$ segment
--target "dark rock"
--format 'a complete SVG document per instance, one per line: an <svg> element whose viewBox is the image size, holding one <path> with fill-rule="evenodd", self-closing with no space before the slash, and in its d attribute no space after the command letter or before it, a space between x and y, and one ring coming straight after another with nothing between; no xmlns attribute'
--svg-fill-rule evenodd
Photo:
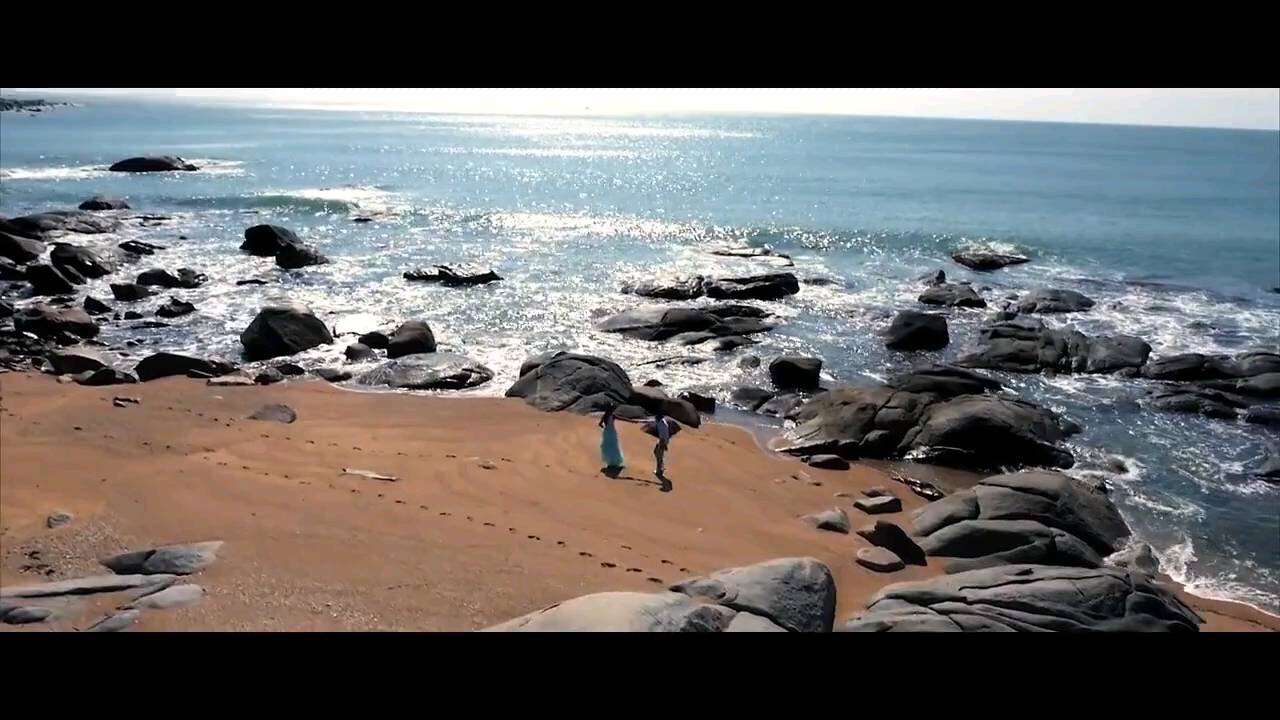
<svg viewBox="0 0 1280 720"><path fill-rule="evenodd" d="M254 378L252 378L242 373L239 372L210 378L206 381L206 385L212 387L251 387L257 384Z"/></svg>
<svg viewBox="0 0 1280 720"><path fill-rule="evenodd" d="M94 211L129 209L128 203L121 199L113 197L101 195L96 195L82 203L77 207L81 210Z"/></svg>
<svg viewBox="0 0 1280 720"><path fill-rule="evenodd" d="M50 529L54 529L69 524L74 518L73 514L63 511L58 511L49 515L46 519L46 526Z"/></svg>
<svg viewBox="0 0 1280 720"><path fill-rule="evenodd" d="M348 371L336 368L323 367L313 371L315 375L329 382L335 383L348 381L354 376Z"/></svg>
<svg viewBox="0 0 1280 720"><path fill-rule="evenodd" d="M799 284L796 276L790 273L769 274L736 278L723 278L708 280L704 285L706 295L712 299L729 300L753 299L762 300L777 300L799 292Z"/></svg>
<svg viewBox="0 0 1280 720"><path fill-rule="evenodd" d="M713 255L720 256L749 258L770 257L774 257L790 261L790 256L776 251L771 248L765 247L743 247L739 248L729 247L727 248L719 248L708 251Z"/></svg>
<svg viewBox="0 0 1280 720"><path fill-rule="evenodd" d="M569 410L580 413L596 412L629 402L632 392L631 382L625 371L614 362L598 357L573 353L558 353L525 373L505 392L507 397L522 397L529 404L542 410L551 411Z"/></svg>
<svg viewBox="0 0 1280 720"><path fill-rule="evenodd" d="M671 590L697 598L705 598L734 610L756 614L790 631L797 632L829 632L833 626L836 597L835 583L828 567L814 558L785 558L743 567L721 570L706 577L689 579L672 586Z"/></svg>
<svg viewBox="0 0 1280 720"><path fill-rule="evenodd" d="M131 283L111 283L110 286L113 296L118 301L122 301L126 302L139 301L155 294L147 287Z"/></svg>
<svg viewBox="0 0 1280 720"><path fill-rule="evenodd" d="M756 410L758 414L789 419L793 419L796 414L805 401L804 397L798 394L790 393L783 393L775 396L759 406Z"/></svg>
<svg viewBox="0 0 1280 720"><path fill-rule="evenodd" d="M769 373L771 380L776 387L783 389L816 390L819 386L820 374L822 366L822 359L797 356L782 356L773 360L769 366Z"/></svg>
<svg viewBox="0 0 1280 720"><path fill-rule="evenodd" d="M76 382L81 385L88 386L100 386L137 383L138 379L133 375L114 368L107 367L92 372L87 376L78 376Z"/></svg>
<svg viewBox="0 0 1280 720"><path fill-rule="evenodd" d="M87 313L91 315L100 315L113 312L113 309L102 302L91 296L86 296L84 302L83 306Z"/></svg>
<svg viewBox="0 0 1280 720"><path fill-rule="evenodd" d="M1020 300L1016 308L1019 313L1063 313L1084 311L1090 309L1095 303L1092 299L1076 291L1059 289L1038 289L1030 292Z"/></svg>
<svg viewBox="0 0 1280 720"><path fill-rule="evenodd" d="M251 384L262 385L268 385L285 381L285 376L274 368L267 368L259 373L252 379Z"/></svg>
<svg viewBox="0 0 1280 720"><path fill-rule="evenodd" d="M958 307L985 308L987 303L968 285L945 283L930 288L918 297L919 302L926 304Z"/></svg>
<svg viewBox="0 0 1280 720"><path fill-rule="evenodd" d="M404 279L413 281L434 282L447 286L468 286L485 284L501 280L500 276L492 270L482 271L475 268L463 268L455 269L445 265L435 265L433 270L424 270L420 269L408 271L403 274Z"/></svg>
<svg viewBox="0 0 1280 720"><path fill-rule="evenodd" d="M1011 400L988 395L965 395L931 405L923 413L918 424L906 433L898 448L901 453L912 451L914 455L935 463L982 470L1025 466L1070 467L1073 463L1072 455L1057 444L1069 434L1062 420L1053 412L1022 401Z"/></svg>
<svg viewBox="0 0 1280 720"><path fill-rule="evenodd" d="M348 360L356 362L373 359L376 355L370 347L361 343L352 343L345 349L344 354Z"/></svg>
<svg viewBox="0 0 1280 720"><path fill-rule="evenodd" d="M685 595L670 592L649 594L632 592L605 592L574 598L485 629L489 632L719 632L726 628L734 616L733 612L717 605L702 604Z"/></svg>
<svg viewBox="0 0 1280 720"><path fill-rule="evenodd" d="M760 320L765 312L750 306L736 305L685 307L673 308L653 307L639 308L622 312L607 319L598 326L603 332L613 332L648 341L662 341L683 333L696 332L707 332L714 336L747 335L766 331L772 329L771 325Z"/></svg>
<svg viewBox="0 0 1280 720"><path fill-rule="evenodd" d="M84 631L89 632L120 632L129 628L136 620L140 616L140 611L135 609L119 611L109 616L89 627Z"/></svg>
<svg viewBox="0 0 1280 720"><path fill-rule="evenodd" d="M964 369L947 365L934 364L918 366L910 371L892 376L886 384L892 388L909 393L930 393L945 398L1001 391L1002 387L1000 383L986 376Z"/></svg>
<svg viewBox="0 0 1280 720"><path fill-rule="evenodd" d="M133 157L113 163L108 169L113 172L129 172L133 173L146 172L187 171L197 171L198 167L176 156L146 156L142 157Z"/></svg>
<svg viewBox="0 0 1280 720"><path fill-rule="evenodd" d="M13 305L6 301L0 300L0 319L11 317L15 314L16 310Z"/></svg>
<svg viewBox="0 0 1280 720"><path fill-rule="evenodd" d="M32 287L35 295L62 295L75 292L75 285L64 274L52 266L42 263L36 263L26 267L24 278Z"/></svg>
<svg viewBox="0 0 1280 720"><path fill-rule="evenodd" d="M752 387L741 387L735 389L731 395L731 402L748 410L755 411L775 396L774 392L760 388Z"/></svg>
<svg viewBox="0 0 1280 720"><path fill-rule="evenodd" d="M287 405L281 404L267 404L248 416L248 419L264 421L277 422L284 424L291 424L296 420L297 416L296 412Z"/></svg>
<svg viewBox="0 0 1280 720"><path fill-rule="evenodd" d="M275 365L273 368L286 377L304 375L306 371L296 363L286 362Z"/></svg>
<svg viewBox="0 0 1280 720"><path fill-rule="evenodd" d="M181 300L175 297L171 297L168 302L160 306L156 312L157 316L165 318L171 318L183 316L194 312L196 308L193 304Z"/></svg>
<svg viewBox="0 0 1280 720"><path fill-rule="evenodd" d="M1031 520L964 520L944 527L921 539L920 543L928 555L950 558L946 572L958 572L1003 564L1024 563L1086 567L1101 567L1102 557L1082 541L1069 533Z"/></svg>
<svg viewBox="0 0 1280 720"><path fill-rule="evenodd" d="M685 425L696 428L700 426L701 418L696 408L687 401L671 398L658 388L648 387L633 388L632 393L628 400L628 404L638 406L651 414L655 414L660 411L665 415Z"/></svg>
<svg viewBox="0 0 1280 720"><path fill-rule="evenodd" d="M928 351L939 350L949 344L949 336L946 318L940 315L910 311L900 311L894 319L885 336L885 345L888 349L903 351Z"/></svg>
<svg viewBox="0 0 1280 720"><path fill-rule="evenodd" d="M357 378L358 384L372 386L385 386L402 389L429 390L456 390L474 387L486 383L494 377L493 372L471 358L449 352L429 352L409 355L386 361Z"/></svg>
<svg viewBox="0 0 1280 720"><path fill-rule="evenodd" d="M164 269L152 269L139 274L136 280L136 284L144 286L158 286L172 289L177 288L192 289L204 284L208 279L206 275L197 272L189 268L180 268L176 275Z"/></svg>
<svg viewBox="0 0 1280 720"><path fill-rule="evenodd" d="M235 366L226 362L200 359L172 353L162 352L151 355L139 362L135 370L139 379L144 382L175 375L186 375L193 370L213 377L229 374L235 370Z"/></svg>
<svg viewBox="0 0 1280 720"><path fill-rule="evenodd" d="M982 250L962 250L952 253L952 259L957 263L974 270L983 271L990 271L1002 268L1007 266L1029 262L1029 258L1023 255Z"/></svg>
<svg viewBox="0 0 1280 720"><path fill-rule="evenodd" d="M222 540L161 546L144 550L129 552L101 559L100 563L119 575L137 574L148 575L159 574L186 575L198 572L208 567L217 559L217 553L223 544Z"/></svg>
<svg viewBox="0 0 1280 720"><path fill-rule="evenodd" d="M237 286L254 285L261 286L269 284L268 281L261 279L242 279L244 280L239 280L235 283Z"/></svg>
<svg viewBox="0 0 1280 720"><path fill-rule="evenodd" d="M1149 397L1150 405L1154 408L1165 411L1199 414L1209 417L1227 419L1236 419L1240 414L1240 410L1248 405L1243 400L1217 391L1191 386L1153 389Z"/></svg>
<svg viewBox="0 0 1280 720"><path fill-rule="evenodd" d="M75 348L53 352L46 356L56 374L77 374L85 372L92 372L106 367L104 360L100 354L95 351L84 348Z"/></svg>
<svg viewBox="0 0 1280 720"><path fill-rule="evenodd" d="M522 376L534 370L553 359L567 353L562 350L552 350L528 357L522 364L519 370L519 376Z"/></svg>
<svg viewBox="0 0 1280 720"><path fill-rule="evenodd" d="M54 308L44 304L36 304L23 308L14 314L14 328L20 332L29 332L41 338L53 338L64 332L80 338L92 338L98 334L99 328L86 312L79 308Z"/></svg>
<svg viewBox="0 0 1280 720"><path fill-rule="evenodd" d="M122 242L117 246L122 250L133 255L144 256L148 256L153 255L156 251L167 249L167 247L141 241L131 240Z"/></svg>
<svg viewBox="0 0 1280 720"><path fill-rule="evenodd" d="M0 620L6 624L15 625L30 624L45 621L53 615L53 610L47 607L33 606L14 606L0 605Z"/></svg>
<svg viewBox="0 0 1280 720"><path fill-rule="evenodd" d="M945 272L941 269L937 269L918 278L921 281L930 286L936 286L945 284L947 280Z"/></svg>
<svg viewBox="0 0 1280 720"><path fill-rule="evenodd" d="M1150 576L1157 576L1160 572L1160 564L1151 546L1146 543L1135 543L1105 558L1104 562L1108 566L1140 573Z"/></svg>
<svg viewBox="0 0 1280 720"><path fill-rule="evenodd" d="M436 352L437 347L435 339L430 327L425 321L411 320L401 324L389 340L387 348L387 357L391 359L413 354Z"/></svg>
<svg viewBox="0 0 1280 720"><path fill-rule="evenodd" d="M123 316L123 319L128 320L139 320L144 317L141 313L134 311L126 311Z"/></svg>
<svg viewBox="0 0 1280 720"><path fill-rule="evenodd" d="M809 457L806 462L811 467L822 469L837 470L846 470L850 468L849 462L843 458L837 455L825 454L820 454Z"/></svg>
<svg viewBox="0 0 1280 720"><path fill-rule="evenodd" d="M872 544L889 550L906 563L922 566L927 564L925 551L900 527L894 523L883 520L878 520L859 529L855 532Z"/></svg>
<svg viewBox="0 0 1280 720"><path fill-rule="evenodd" d="M1196 353L1188 353L1162 357L1148 363L1143 369L1143 376L1151 379L1169 381L1208 381L1250 377L1263 374L1280 372L1280 354L1269 352L1247 352L1233 358L1225 355L1207 355Z"/></svg>
<svg viewBox="0 0 1280 720"><path fill-rule="evenodd" d="M25 267L16 264L7 258L0 257L0 280L19 282L25 282L27 278Z"/></svg>
<svg viewBox="0 0 1280 720"><path fill-rule="evenodd" d="M46 249L45 244L38 240L16 234L0 231L0 258L6 258L20 264L33 262L41 257Z"/></svg>
<svg viewBox="0 0 1280 720"><path fill-rule="evenodd" d="M857 508L868 514L879 514L900 512L902 508L901 500L895 496L887 495L888 496L870 497L865 497L856 499L853 504Z"/></svg>
<svg viewBox="0 0 1280 720"><path fill-rule="evenodd" d="M244 231L245 241L241 244L240 249L252 255L266 257L275 257L283 247L303 245L302 241L291 231L280 226L263 224L250 227Z"/></svg>
<svg viewBox="0 0 1280 720"><path fill-rule="evenodd" d="M1263 425L1273 427L1280 427L1280 407L1260 406L1249 408L1244 417L1245 421L1249 423Z"/></svg>
<svg viewBox="0 0 1280 720"><path fill-rule="evenodd" d="M900 570L905 567L904 561L891 551L883 547L860 548L856 554L856 560L858 564L878 572L892 572Z"/></svg>
<svg viewBox="0 0 1280 720"><path fill-rule="evenodd" d="M687 391L679 394L680 399L688 402L700 412L706 414L715 414L716 403L714 398L694 392Z"/></svg>
<svg viewBox="0 0 1280 720"><path fill-rule="evenodd" d="M699 298L705 295L705 286L706 278L700 275L689 278L682 278L664 282L658 281L644 281L637 283L628 283L623 285L622 292L646 297L669 300L687 300Z"/></svg>
<svg viewBox="0 0 1280 720"><path fill-rule="evenodd" d="M844 509L834 508L820 512L802 516L802 520L818 529L845 534L849 532L849 521Z"/></svg>
<svg viewBox="0 0 1280 720"><path fill-rule="evenodd" d="M726 352L734 350L740 347L757 344L757 341L747 337L737 336L720 337L710 344L711 349L716 352Z"/></svg>
<svg viewBox="0 0 1280 720"><path fill-rule="evenodd" d="M280 248L275 257L277 266L284 269L298 269L304 267L329 263L329 259L312 246L301 244L286 244Z"/></svg>
<svg viewBox="0 0 1280 720"><path fill-rule="evenodd" d="M1139 338L1128 336L1108 336L1088 337L1074 330L1057 330L1046 327L1038 318L1016 317L1011 320L999 321L982 329L980 335L985 344L979 351L962 357L958 362L961 366L990 368L1021 372L1037 372L1041 371L1101 373L1140 367L1145 363L1150 352L1150 346Z"/></svg>
<svg viewBox="0 0 1280 720"><path fill-rule="evenodd" d="M386 349L389 344L389 339L384 333L375 331L361 335L358 339L358 343L372 349Z"/></svg>
<svg viewBox="0 0 1280 720"><path fill-rule="evenodd" d="M145 321L129 326L133 329L153 329L170 327L170 324L159 321Z"/></svg>
<svg viewBox="0 0 1280 720"><path fill-rule="evenodd" d="M49 233L68 232L83 234L96 234L113 232L119 228L120 221L112 217L95 215L81 210L53 211L9 219L0 229L9 234L35 239Z"/></svg>
<svg viewBox="0 0 1280 720"><path fill-rule="evenodd" d="M259 360L295 354L319 345L333 343L333 338L325 324L315 316L309 308L299 303L286 302L264 307L239 337L249 360Z"/></svg>
<svg viewBox="0 0 1280 720"><path fill-rule="evenodd" d="M1156 631L1197 631L1201 620L1194 612L1147 575L1120 570L1026 565L1007 565L942 576L921 582L899 583L884 588L873 597L866 612L842 628L847 631L882 632L923 631L1111 631L1115 632Z"/></svg>

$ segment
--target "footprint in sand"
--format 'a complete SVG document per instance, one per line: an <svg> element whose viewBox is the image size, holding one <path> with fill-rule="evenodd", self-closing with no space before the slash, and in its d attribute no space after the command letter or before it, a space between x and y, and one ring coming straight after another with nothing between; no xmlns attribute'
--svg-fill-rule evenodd
<svg viewBox="0 0 1280 720"><path fill-rule="evenodd" d="M680 570L679 571L683 573L687 573L691 572L689 569L682 567L678 569Z"/></svg>
<svg viewBox="0 0 1280 720"><path fill-rule="evenodd" d="M426 505L419 505L419 508L425 510L429 510L429 507Z"/></svg>
<svg viewBox="0 0 1280 720"><path fill-rule="evenodd" d="M528 534L527 539L538 541L542 540L539 536L533 535L529 535Z"/></svg>
<svg viewBox="0 0 1280 720"><path fill-rule="evenodd" d="M491 527L495 527L495 524L490 522L484 522L483 525Z"/></svg>
<svg viewBox="0 0 1280 720"><path fill-rule="evenodd" d="M468 515L464 518L468 521L473 521L473 517L469 515Z"/></svg>
<svg viewBox="0 0 1280 720"><path fill-rule="evenodd" d="M593 554L589 552L583 551L579 551L579 555L583 557L593 557Z"/></svg>
<svg viewBox="0 0 1280 720"><path fill-rule="evenodd" d="M384 494L378 492L377 497L380 498L384 497Z"/></svg>
<svg viewBox="0 0 1280 720"><path fill-rule="evenodd" d="M626 569L626 573L627 572L641 573L645 571L639 568L638 568L631 567Z"/></svg>
<svg viewBox="0 0 1280 720"><path fill-rule="evenodd" d="M601 562L600 565L604 568L608 568L610 569L618 567L615 563L610 562Z"/></svg>
<svg viewBox="0 0 1280 720"><path fill-rule="evenodd" d="M566 545L565 541L556 541L557 546L563 547Z"/></svg>
<svg viewBox="0 0 1280 720"><path fill-rule="evenodd" d="M663 559L664 560L660 560L661 564L670 565L674 565L671 561Z"/></svg>
<svg viewBox="0 0 1280 720"><path fill-rule="evenodd" d="M313 440L307 440L306 443L309 444L315 444L315 441Z"/></svg>
<svg viewBox="0 0 1280 720"><path fill-rule="evenodd" d="M442 511L438 513L440 514L438 515L447 517L451 515L451 513L443 511Z"/></svg>
<svg viewBox="0 0 1280 720"><path fill-rule="evenodd" d="M405 501L403 500L398 499L394 501L397 504L405 504Z"/></svg>
<svg viewBox="0 0 1280 720"><path fill-rule="evenodd" d="M649 577L645 580L657 584L665 584L665 581L659 578L653 577Z"/></svg>
<svg viewBox="0 0 1280 720"><path fill-rule="evenodd" d="M632 550L632 547L624 544L625 545L620 545L621 548L625 550Z"/></svg>

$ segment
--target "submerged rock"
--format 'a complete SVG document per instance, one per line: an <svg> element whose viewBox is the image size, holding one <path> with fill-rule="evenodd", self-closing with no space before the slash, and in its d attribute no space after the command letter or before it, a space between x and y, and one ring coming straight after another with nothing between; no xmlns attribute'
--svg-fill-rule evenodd
<svg viewBox="0 0 1280 720"><path fill-rule="evenodd" d="M200 169L195 165L175 156L143 156L141 157L134 157L119 161L111 165L108 170L114 172L128 172L137 173L141 172L194 171Z"/></svg>

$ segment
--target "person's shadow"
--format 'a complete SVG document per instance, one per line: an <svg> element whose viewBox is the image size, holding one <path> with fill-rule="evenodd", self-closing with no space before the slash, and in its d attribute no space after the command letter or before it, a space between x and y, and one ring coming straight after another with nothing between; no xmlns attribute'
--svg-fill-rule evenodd
<svg viewBox="0 0 1280 720"><path fill-rule="evenodd" d="M630 475L623 475L623 468L611 467L601 468L600 472L611 479L622 480L636 483L641 485L656 486L663 492L669 492L671 488L670 482L663 477L659 477L660 482Z"/></svg>

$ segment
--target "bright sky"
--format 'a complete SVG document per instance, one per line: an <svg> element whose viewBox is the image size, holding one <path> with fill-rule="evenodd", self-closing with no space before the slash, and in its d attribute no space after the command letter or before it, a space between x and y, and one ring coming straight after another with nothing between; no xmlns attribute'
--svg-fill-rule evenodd
<svg viewBox="0 0 1280 720"><path fill-rule="evenodd" d="M406 88L168 88L67 89L61 91L87 94L97 92L290 107L483 114L602 115L719 112L873 115L1226 127L1280 130L1280 88L1091 88L969 88L755 89L549 88L535 89L513 88L436 89ZM24 91L54 93L59 89L44 88Z"/></svg>

